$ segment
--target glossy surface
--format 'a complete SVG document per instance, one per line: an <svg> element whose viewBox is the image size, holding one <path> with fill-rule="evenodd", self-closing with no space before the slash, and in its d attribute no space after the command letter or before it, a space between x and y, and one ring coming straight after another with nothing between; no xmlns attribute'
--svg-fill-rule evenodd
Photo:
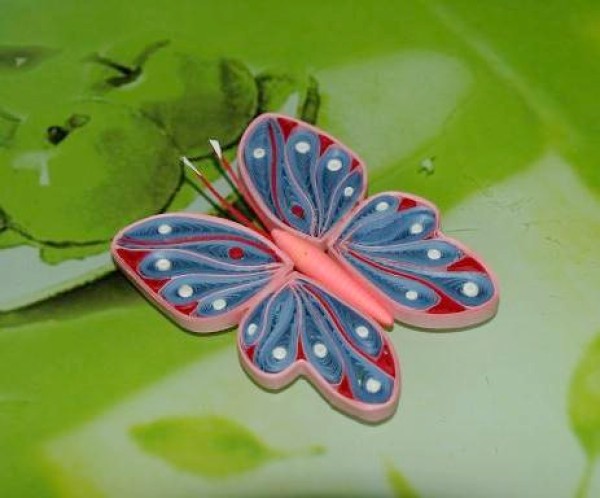
<svg viewBox="0 0 600 498"><path fill-rule="evenodd" d="M105 0L101 2L10 0L2 2L0 44L52 47L76 61L137 33L152 42L167 37L192 39L193 52L208 56L233 56L257 71L284 66L315 74L322 97L317 123L351 145L368 164L371 193L393 190L413 193L433 201L443 213L443 230L483 255L499 276L505 298L497 318L480 328L447 334L433 334L397 326L388 338L402 353L404 384L401 409L390 421L376 427L360 425L339 415L302 382L275 396L250 385L240 369L233 334L199 337L183 334L123 281L114 276L28 309L0 315L0 440L4 457L0 464L0 495L14 497L131 497L268 495L274 489L293 496L346 496L567 497L600 495L600 474L597 456L598 421L596 348L600 319L597 254L600 235L598 109L599 8L596 1L520 1L509 8L505 2L382 1L378 2L175 1L171 2ZM43 65L53 59L45 55L22 65L0 63L2 82L9 67L24 75L39 67L41 79L19 89L23 99L46 108L59 96L77 94L80 80L62 62L57 68ZM31 258L1 260L0 273L8 272L17 289L37 276ZM79 257L98 248L70 247L63 250ZM202 441L202 452L189 452L189 441ZM289 101L292 110L304 98ZM3 244L16 241L1 234ZM35 193L22 202L34 203Z"/></svg>

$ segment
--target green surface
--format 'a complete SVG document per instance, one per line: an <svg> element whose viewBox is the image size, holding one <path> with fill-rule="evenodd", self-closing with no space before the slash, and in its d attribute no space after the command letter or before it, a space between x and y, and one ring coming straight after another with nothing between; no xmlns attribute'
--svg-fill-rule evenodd
<svg viewBox="0 0 600 498"><path fill-rule="evenodd" d="M599 167L600 10L596 2L554 0L547 2L404 1L358 2L132 1L4 0L0 26L0 255L25 241L8 223L42 246L42 257L53 265L93 254L124 224L167 207L182 208L194 197L190 182L179 190L181 150L194 153L195 140L212 134L232 145L254 111L286 105L340 138L368 162L371 193L395 188L426 196L442 208L447 231L477 249L498 273L503 294L499 316L482 327L456 334L432 335L396 327L391 336L402 360L404 392L398 413L382 426L364 426L331 410L311 388L299 382L283 393L266 393L249 381L237 365L234 333L198 337L182 333L115 274L19 311L0 313L0 448L0 495L12 497L317 496L546 496L600 497L597 347L600 268L595 261L600 238ZM116 88L101 88L111 71L89 60L96 53L132 67L145 49L162 40L171 41L146 57L141 78ZM49 125L70 131L58 144L47 143ZM208 117L186 112L192 101L206 106ZM33 266L9 273L37 278ZM7 292L21 281L1 281ZM111 102L81 102L96 95ZM306 448L323 447L318 459ZM71 242L90 247L60 247ZM81 125L80 114L92 118Z"/></svg>

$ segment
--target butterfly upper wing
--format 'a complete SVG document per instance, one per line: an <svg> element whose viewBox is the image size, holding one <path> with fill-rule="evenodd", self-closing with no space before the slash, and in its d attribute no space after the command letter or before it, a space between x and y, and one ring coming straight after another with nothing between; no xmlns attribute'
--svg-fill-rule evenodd
<svg viewBox="0 0 600 498"><path fill-rule="evenodd" d="M370 421L379 421L391 415L397 406L400 389L400 371L393 348L385 334L375 322L354 310L315 282L295 272L282 287L270 293L250 310L240 325L238 343L242 363L246 370L259 384L272 389L282 388L299 376L306 376L335 407L356 417Z"/></svg>
<svg viewBox="0 0 600 498"><path fill-rule="evenodd" d="M266 225L270 228L278 228L295 231L304 236L321 239L364 197L366 189L366 174L364 164L353 152L325 133L303 122L284 116L273 114L263 114L253 121L242 137L238 151L238 163L243 181L248 193L248 200Z"/></svg>
<svg viewBox="0 0 600 498"><path fill-rule="evenodd" d="M265 294L278 287L292 268L292 263L273 243L255 232L236 223L207 215L191 214L164 214L147 218L128 226L115 236L111 249L115 261L136 286L166 314L186 329L196 332L208 332L217 331L238 324L244 312Z"/></svg>
<svg viewBox="0 0 600 498"><path fill-rule="evenodd" d="M423 199L398 192L388 192L373 196L362 203L330 237L327 243L329 252L388 305L397 320L412 325L428 328L449 328L462 327L481 322L494 315L498 302L498 289L494 278L483 262L466 247L442 234L439 228L439 214L435 206Z"/></svg>

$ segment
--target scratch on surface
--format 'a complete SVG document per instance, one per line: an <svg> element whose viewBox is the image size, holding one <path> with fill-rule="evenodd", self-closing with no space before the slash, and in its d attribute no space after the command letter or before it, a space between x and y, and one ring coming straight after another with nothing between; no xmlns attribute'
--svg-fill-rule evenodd
<svg viewBox="0 0 600 498"><path fill-rule="evenodd" d="M545 236L544 239L549 242L559 246L562 247L563 245L561 241L555 238L550 236Z"/></svg>
<svg viewBox="0 0 600 498"><path fill-rule="evenodd" d="M529 231L530 228L535 227L539 227L543 225L552 224L558 224L563 222L563 220L557 219L550 219L542 220L538 219L535 219L531 220L522 222L522 224L526 231Z"/></svg>

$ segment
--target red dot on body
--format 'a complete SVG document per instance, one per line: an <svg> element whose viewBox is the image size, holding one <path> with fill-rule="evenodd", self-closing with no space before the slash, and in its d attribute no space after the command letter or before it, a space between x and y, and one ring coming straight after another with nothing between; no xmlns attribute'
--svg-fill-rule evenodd
<svg viewBox="0 0 600 498"><path fill-rule="evenodd" d="M229 257L236 260L240 259L244 256L244 252L242 248L238 247L233 247L229 249L228 253Z"/></svg>
<svg viewBox="0 0 600 498"><path fill-rule="evenodd" d="M300 218L304 218L304 213L305 215L303 208L299 205L296 204L291 207L291 211L296 217Z"/></svg>

